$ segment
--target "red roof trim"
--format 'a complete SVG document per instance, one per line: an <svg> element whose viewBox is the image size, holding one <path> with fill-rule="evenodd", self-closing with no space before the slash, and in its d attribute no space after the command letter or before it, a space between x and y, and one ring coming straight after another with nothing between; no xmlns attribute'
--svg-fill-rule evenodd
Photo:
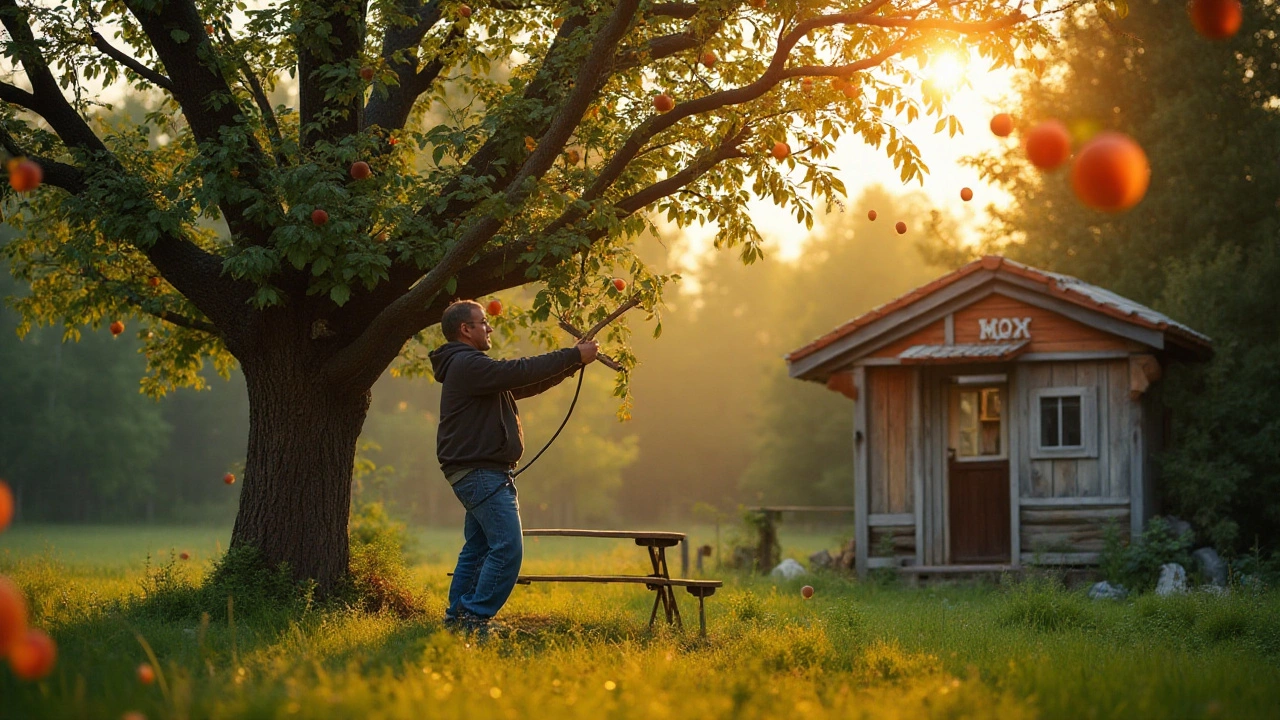
<svg viewBox="0 0 1280 720"><path fill-rule="evenodd" d="M1210 345L1205 340L1175 325L1155 322L1096 301L1080 293L1058 286L1054 278L1036 269L996 256L985 256L954 271L909 292L841 325L810 343L789 353L785 358L789 363L804 358L852 334L875 321L899 310L980 270L1004 271L1045 285L1047 293L1056 297L1142 327L1159 330L1174 335L1189 346L1209 349Z"/></svg>

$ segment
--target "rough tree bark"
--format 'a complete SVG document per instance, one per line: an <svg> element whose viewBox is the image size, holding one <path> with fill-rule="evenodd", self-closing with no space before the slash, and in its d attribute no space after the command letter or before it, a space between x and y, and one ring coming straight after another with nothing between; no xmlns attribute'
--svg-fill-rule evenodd
<svg viewBox="0 0 1280 720"><path fill-rule="evenodd" d="M239 509L231 539L231 548L256 547L271 566L287 563L295 579L315 579L321 596L331 591L347 573L349 554L347 530L353 467L357 444L370 404L371 392L337 387L325 380L322 356L315 351L306 320L284 309L273 311L253 351L241 358L250 405L250 422L246 464Z"/></svg>

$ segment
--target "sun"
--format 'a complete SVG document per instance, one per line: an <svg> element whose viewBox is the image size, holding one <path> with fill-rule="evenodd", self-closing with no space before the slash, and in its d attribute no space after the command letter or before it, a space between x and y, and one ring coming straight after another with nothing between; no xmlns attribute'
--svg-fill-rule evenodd
<svg viewBox="0 0 1280 720"><path fill-rule="evenodd" d="M968 58L953 52L944 52L930 59L929 64L922 73L927 81L940 90L947 93L954 93L966 85L969 66Z"/></svg>

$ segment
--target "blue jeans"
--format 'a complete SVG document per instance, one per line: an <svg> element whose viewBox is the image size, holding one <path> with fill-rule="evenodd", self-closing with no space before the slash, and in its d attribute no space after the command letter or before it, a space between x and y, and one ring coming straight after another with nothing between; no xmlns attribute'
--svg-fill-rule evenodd
<svg viewBox="0 0 1280 720"><path fill-rule="evenodd" d="M453 485L454 492L467 510L464 523L464 545L459 555L449 591L447 617L457 617L464 611L485 618L493 617L506 602L516 583L521 565L523 552L522 533L516 489L509 473L499 470L475 469Z"/></svg>

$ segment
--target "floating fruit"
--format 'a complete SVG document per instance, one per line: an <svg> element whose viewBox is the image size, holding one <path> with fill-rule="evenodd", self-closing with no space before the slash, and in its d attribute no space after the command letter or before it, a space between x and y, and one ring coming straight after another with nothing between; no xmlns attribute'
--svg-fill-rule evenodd
<svg viewBox="0 0 1280 720"><path fill-rule="evenodd" d="M1071 172L1072 187L1077 197L1083 204L1102 211L1115 212L1131 208L1143 199L1150 182L1150 166L1145 153L1139 144L1126 135L1116 132L1106 132L1097 136L1084 145L1076 156Z"/></svg>
<svg viewBox="0 0 1280 720"><path fill-rule="evenodd" d="M1006 137L1013 132L1013 119L1008 113L1001 113L994 116L990 122L990 128L993 133L1000 137Z"/></svg>

